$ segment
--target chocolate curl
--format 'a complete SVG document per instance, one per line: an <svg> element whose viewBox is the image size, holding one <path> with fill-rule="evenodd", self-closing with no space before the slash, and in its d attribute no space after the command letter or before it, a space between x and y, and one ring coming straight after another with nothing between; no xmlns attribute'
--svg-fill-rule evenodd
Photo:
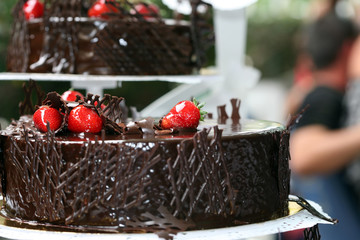
<svg viewBox="0 0 360 240"><path fill-rule="evenodd" d="M49 92L44 100L43 99L42 105L46 105L52 108L61 109L63 113L68 112L69 108L68 109L67 104L57 92Z"/></svg>
<svg viewBox="0 0 360 240"><path fill-rule="evenodd" d="M232 113L231 117L233 120L234 121L239 121L241 117L240 114L240 108L241 100L236 98L234 98L230 100L232 107Z"/></svg>
<svg viewBox="0 0 360 240"><path fill-rule="evenodd" d="M225 124L227 119L229 118L226 112L226 108L225 110L226 105L221 105L217 107L218 115L218 123L221 124Z"/></svg>
<svg viewBox="0 0 360 240"><path fill-rule="evenodd" d="M300 112L295 115L289 115L287 120L286 127L289 131L291 131L299 121L310 106L311 105L306 105Z"/></svg>

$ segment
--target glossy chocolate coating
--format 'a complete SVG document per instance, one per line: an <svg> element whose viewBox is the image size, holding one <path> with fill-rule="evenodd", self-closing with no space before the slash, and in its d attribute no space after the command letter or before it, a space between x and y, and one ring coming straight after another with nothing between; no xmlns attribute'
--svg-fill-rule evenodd
<svg viewBox="0 0 360 240"><path fill-rule="evenodd" d="M6 211L20 219L74 226L108 226L107 231L124 232L155 232L164 231L168 233L193 229L216 228L263 221L288 215L289 174L289 132L282 125L272 122L249 120L241 120L239 124L229 121L218 125L214 122L208 121L201 125L197 132L187 132L171 135L108 135L103 136L87 134L40 134L33 127L31 118L25 116L1 132L2 163L4 167L3 184Z"/></svg>
<svg viewBox="0 0 360 240"><path fill-rule="evenodd" d="M205 51L213 45L212 29L203 17L197 11L198 6L204 4L200 1L193 0L193 9L189 22L174 20L164 20L157 16L146 18L138 13L133 13L134 5L131 1L109 1L118 9L118 13L110 14L106 19L98 18L91 18L87 17L87 11L95 0L48 0L43 18L25 20L22 8L25 1L19 1L13 11L14 21L7 57L7 71L14 72L59 73L107 75L176 75L191 74L205 65ZM211 9L208 5L205 9Z"/></svg>
<svg viewBox="0 0 360 240"><path fill-rule="evenodd" d="M191 74L195 66L191 61L192 48L190 42L190 27L183 25L168 25L164 23L142 22L131 22L124 20L103 21L86 18L82 18L70 23L76 31L67 34L72 40L72 48L62 47L65 43L60 43L64 33L56 29L64 26L59 22L54 22L50 27L51 39L44 31L44 24L41 18L26 23L29 34L29 51L23 51L21 58L15 58L19 47L15 45L16 41L9 48L7 71L18 72L22 71L19 61L28 62L26 72L49 73L65 73L107 75L170 75ZM170 44L174 41L178 44ZM148 32L159 32L152 34ZM73 48L74 52L69 51Z"/></svg>

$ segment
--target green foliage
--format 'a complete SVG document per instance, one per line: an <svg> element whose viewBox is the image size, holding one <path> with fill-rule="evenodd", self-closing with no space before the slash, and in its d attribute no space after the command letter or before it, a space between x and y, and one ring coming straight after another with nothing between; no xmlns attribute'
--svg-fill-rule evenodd
<svg viewBox="0 0 360 240"><path fill-rule="evenodd" d="M264 22L254 21L250 19L248 23L247 48L247 54L252 59L254 66L261 71L264 78L269 78L278 76L293 69L296 57L296 50L295 46L296 38L301 26L301 21L291 18L285 19L274 19L271 21Z"/></svg>
<svg viewBox="0 0 360 240"><path fill-rule="evenodd" d="M17 1L11 0L1 0L0 3L0 72L1 72L5 71L6 53L6 51L9 39L11 28L12 18L11 13L12 9L16 2Z"/></svg>

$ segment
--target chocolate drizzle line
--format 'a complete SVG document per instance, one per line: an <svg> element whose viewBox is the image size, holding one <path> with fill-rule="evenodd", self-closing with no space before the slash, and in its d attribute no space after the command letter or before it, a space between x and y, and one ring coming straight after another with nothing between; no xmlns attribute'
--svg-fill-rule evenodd
<svg viewBox="0 0 360 240"><path fill-rule="evenodd" d="M195 134L193 140L183 140L178 147L178 155L175 161L168 159L169 173L169 179L172 185L174 196L170 204L176 207L173 216L184 216L189 219L199 203L203 201L207 203L204 213L219 214L224 216L234 214L234 210L235 194L231 187L229 174L223 156L221 144L221 136L222 131L217 126L213 128L214 130L214 138L209 142L207 139L210 130L205 129ZM192 142L193 149L189 156L184 155L185 151ZM185 192L181 189L187 189Z"/></svg>
<svg viewBox="0 0 360 240"><path fill-rule="evenodd" d="M63 217L64 211L64 201L65 193L58 189L60 181L60 170L62 155L61 151L54 138L54 133L50 131L46 135L45 141L39 140L36 134L30 132L24 127L23 134L26 146L25 148L18 146L16 141L13 137L9 138L11 142L10 147L11 163L17 170L16 172L22 174L12 175L11 178L18 178L23 182L25 189L31 189L23 199L26 204L34 205L35 215L40 216L53 222L58 220ZM33 138L33 142L29 140Z"/></svg>
<svg viewBox="0 0 360 240"><path fill-rule="evenodd" d="M144 192L144 188L150 183L150 179L146 174L147 170L159 161L159 157L154 156L156 145L150 153L142 153L127 147L119 148L102 143L97 142L94 144L88 143L84 157L79 162L72 166L68 165L67 171L62 174L63 186L68 182L75 181L74 193L73 200L69 203L73 210L73 214L66 218L66 224L72 223L75 219L79 218L91 208L101 204L107 199L111 199L106 203L110 208L121 209L130 209L145 200L147 196ZM138 165L140 159L144 159L141 163L141 167L137 170L130 167L136 162ZM113 186L110 188L106 188L111 178L114 178ZM134 157L128 159L129 155ZM101 158L101 162L96 160ZM100 177L92 177L94 176L102 176ZM90 194L96 192L97 194Z"/></svg>

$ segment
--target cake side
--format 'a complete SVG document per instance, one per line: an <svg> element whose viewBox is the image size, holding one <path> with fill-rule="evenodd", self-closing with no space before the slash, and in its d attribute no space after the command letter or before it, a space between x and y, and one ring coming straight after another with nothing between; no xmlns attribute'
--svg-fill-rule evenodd
<svg viewBox="0 0 360 240"><path fill-rule="evenodd" d="M5 199L7 212L22 219L69 225L93 225L112 226L114 231L127 232L141 231L150 232L173 228L182 230L223 227L268 220L287 215L287 203L289 174L288 161L287 131L282 126L257 133L237 134L222 136L222 130L216 130L212 135L206 130L172 138L142 138L110 140L87 141L58 140L50 134L40 137L25 128L19 135L9 136L9 131L2 131L2 141L4 152L5 178ZM18 122L12 128L22 129L23 124Z"/></svg>

